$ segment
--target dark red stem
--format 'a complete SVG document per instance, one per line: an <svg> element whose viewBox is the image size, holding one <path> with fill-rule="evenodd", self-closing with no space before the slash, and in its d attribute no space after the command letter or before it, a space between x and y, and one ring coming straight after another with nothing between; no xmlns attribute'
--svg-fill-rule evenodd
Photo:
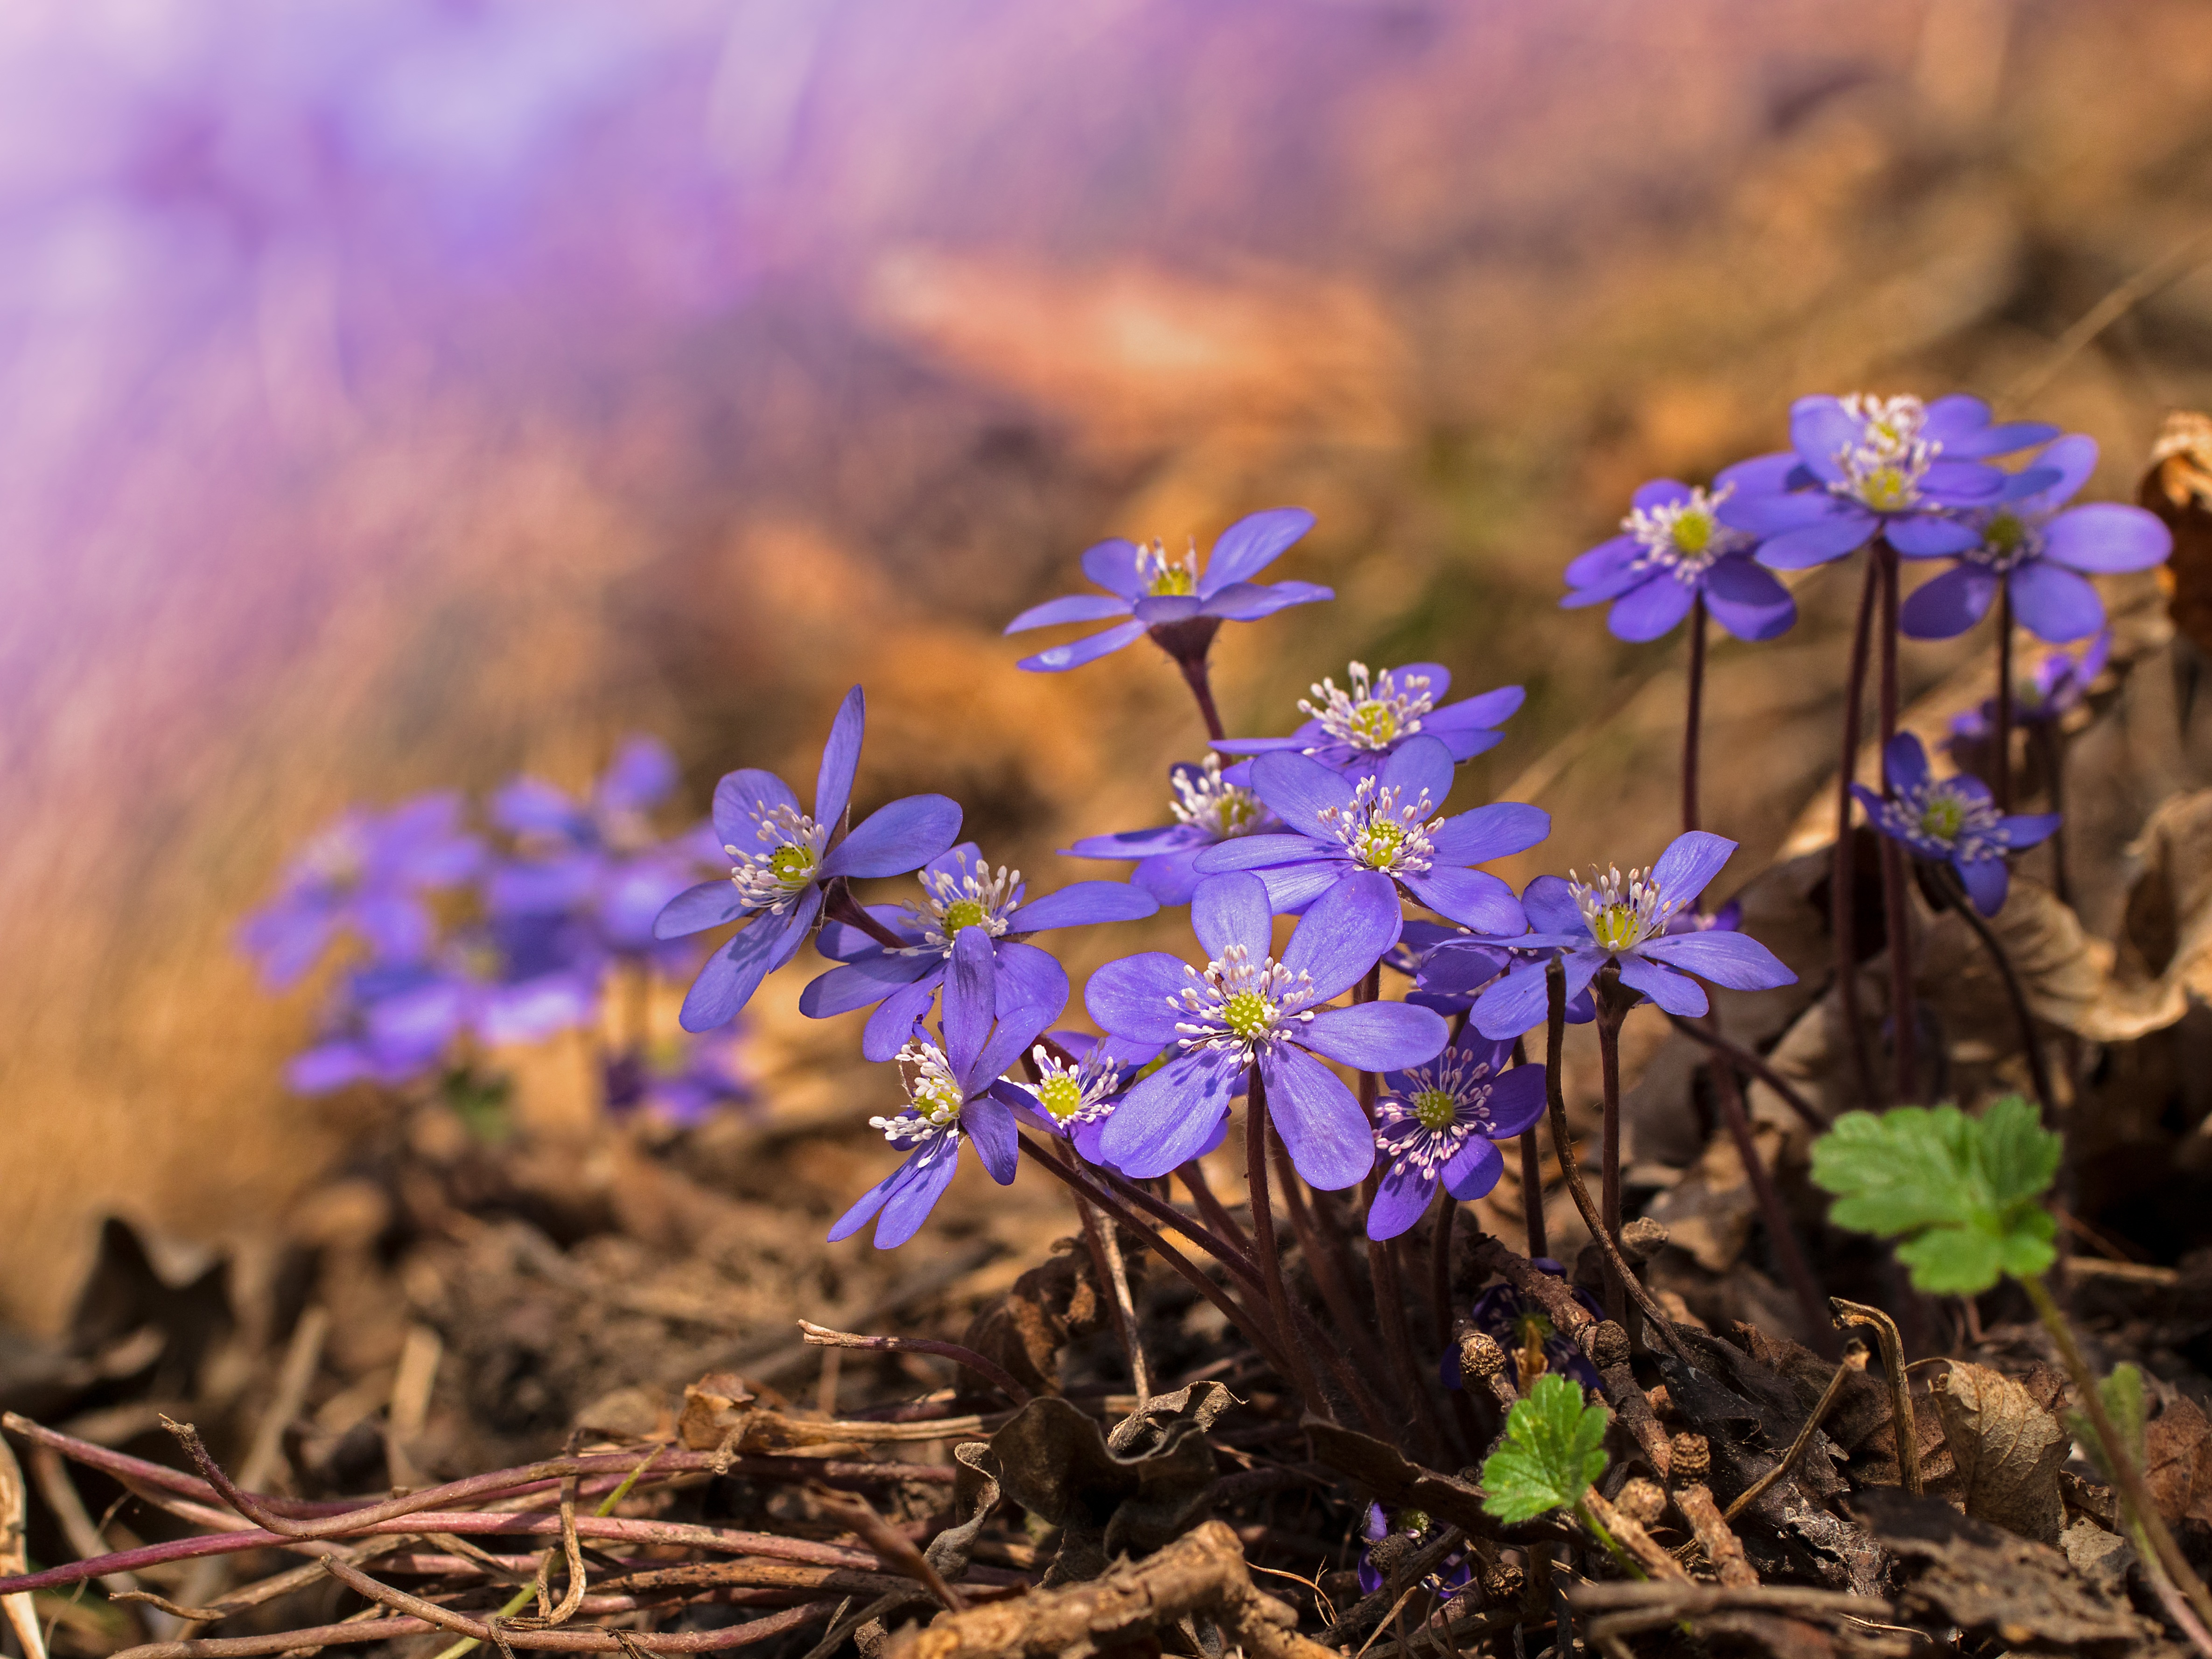
<svg viewBox="0 0 2212 1659"><path fill-rule="evenodd" d="M1856 617L1845 688L1834 861L1831 882L1831 915L1839 1011L1861 1101L1874 1105L1881 1101L1858 1002L1855 888L1856 869L1852 794L1862 737L1863 690L1870 652L1872 624L1881 580L1881 562L1869 554Z"/></svg>
<svg viewBox="0 0 2212 1659"><path fill-rule="evenodd" d="M1694 598L1689 620L1689 650L1686 706L1682 760L1682 828L1686 833L1700 829L1699 799L1699 762L1703 696L1706 654L1707 611L1705 593L1700 588Z"/></svg>
<svg viewBox="0 0 2212 1659"><path fill-rule="evenodd" d="M1891 836L1879 836L1884 892L1890 972L1894 1094L1898 1103L1917 1103L1920 1097L1917 1057L1917 1030L1912 978L1910 903L1911 872L1904 848ZM1884 757L1897 731L1899 709L1899 659L1900 586L1898 555L1885 540L1876 540L1874 549L1882 573L1881 647L1878 685L1878 723L1881 747Z"/></svg>

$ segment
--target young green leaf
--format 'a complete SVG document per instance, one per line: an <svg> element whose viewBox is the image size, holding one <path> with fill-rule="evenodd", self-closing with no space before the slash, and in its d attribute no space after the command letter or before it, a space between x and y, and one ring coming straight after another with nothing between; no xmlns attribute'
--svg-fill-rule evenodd
<svg viewBox="0 0 2212 1659"><path fill-rule="evenodd" d="M2024 1278L2040 1274L2054 1261L2055 1222L2037 1200L2051 1182L2062 1152L2061 1139L2041 1127L2035 1108L2016 1095L1996 1101L1977 1120L1950 1105L1847 1114L1813 1148L1812 1179L1837 1197L1830 1218L1841 1226L1902 1240L1897 1252L1923 1292L1972 1294L1989 1289L2005 1273Z"/></svg>
<svg viewBox="0 0 2212 1659"><path fill-rule="evenodd" d="M1555 1510L1574 1508L1608 1462L1601 1446L1608 1416L1602 1405L1585 1405L1581 1386L1553 1372L1538 1378L1529 1395L1516 1403L1509 1413L1504 1444L1482 1466L1485 1510L1508 1523L1528 1520Z"/></svg>
<svg viewBox="0 0 2212 1659"><path fill-rule="evenodd" d="M2136 1366L2124 1362L2098 1386L2107 1416L2138 1469L2146 1467L2147 1411L2143 1378ZM2070 1431L2109 1482L2114 1476L2087 1412L2070 1411L2066 1414Z"/></svg>

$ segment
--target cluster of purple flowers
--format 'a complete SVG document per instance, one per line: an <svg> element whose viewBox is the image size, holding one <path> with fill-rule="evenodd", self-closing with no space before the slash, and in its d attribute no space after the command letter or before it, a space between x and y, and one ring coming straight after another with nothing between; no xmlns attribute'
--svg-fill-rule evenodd
<svg viewBox="0 0 2212 1659"><path fill-rule="evenodd" d="M301 1093L320 1094L362 1081L394 1088L465 1066L475 1053L600 1027L611 988L620 981L637 1008L655 977L677 977L696 967L696 950L656 938L654 918L694 881L713 846L701 829L665 835L655 822L679 781L674 757L653 738L630 738L582 799L531 776L517 778L494 793L485 812L487 835L471 829L459 794L436 793L382 814L352 810L313 838L285 872L276 896L243 924L239 939L272 990L292 987L342 940L352 947L324 1008L318 1039L290 1064L288 1079ZM684 1125L750 1098L752 1090L733 1031L707 1041L656 1042L635 1022L605 1060L605 1103L616 1113L643 1109Z"/></svg>

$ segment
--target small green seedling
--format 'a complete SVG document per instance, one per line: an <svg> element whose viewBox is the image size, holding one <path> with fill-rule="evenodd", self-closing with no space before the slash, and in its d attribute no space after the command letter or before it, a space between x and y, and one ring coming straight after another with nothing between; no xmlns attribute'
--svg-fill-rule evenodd
<svg viewBox="0 0 2212 1659"><path fill-rule="evenodd" d="M1842 1227L1902 1240L1896 1252L1923 1292L1973 1295L1991 1289L2005 1273L2024 1280L2039 1277L2055 1261L2053 1217L2037 1201L2057 1175L2062 1139L2041 1127L2036 1108L2014 1095L1995 1102L1980 1118L1969 1117L1954 1106L1899 1108L1880 1115L1858 1111L1844 1115L1813 1148L1812 1180L1837 1198L1830 1218Z"/></svg>
<svg viewBox="0 0 2212 1659"><path fill-rule="evenodd" d="M1588 1524L1582 1496L1605 1470L1608 1461L1602 1446L1608 1415L1602 1405L1586 1404L1581 1386L1554 1372L1538 1378L1529 1395L1514 1403L1508 1415L1504 1443L1483 1464L1484 1507L1488 1513L1508 1523L1524 1522L1555 1510L1571 1510Z"/></svg>

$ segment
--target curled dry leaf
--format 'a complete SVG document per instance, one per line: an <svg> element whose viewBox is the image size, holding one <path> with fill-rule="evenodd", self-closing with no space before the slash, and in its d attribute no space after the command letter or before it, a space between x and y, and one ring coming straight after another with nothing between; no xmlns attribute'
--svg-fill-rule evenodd
<svg viewBox="0 0 2212 1659"><path fill-rule="evenodd" d="M2172 1395L2160 1413L2146 1425L2146 1476L2157 1506L2166 1520L2174 1523L2190 1518L2212 1522L2212 1422L2194 1401L2179 1394Z"/></svg>
<svg viewBox="0 0 2212 1659"><path fill-rule="evenodd" d="M2203 650L2212 653L2212 416L2191 410L2171 411L2152 452L2153 464L2138 487L2139 503L2164 520L2174 536L2174 547L2166 568L2172 613L2177 628Z"/></svg>
<svg viewBox="0 0 2212 1659"><path fill-rule="evenodd" d="M2042 1543L2056 1544L2064 1519L2057 1475L2070 1450L2070 1437L2055 1417L2021 1383L1984 1366L1950 1361L1931 1382L1932 1396L1956 1468L1958 1495L1968 1516Z"/></svg>

